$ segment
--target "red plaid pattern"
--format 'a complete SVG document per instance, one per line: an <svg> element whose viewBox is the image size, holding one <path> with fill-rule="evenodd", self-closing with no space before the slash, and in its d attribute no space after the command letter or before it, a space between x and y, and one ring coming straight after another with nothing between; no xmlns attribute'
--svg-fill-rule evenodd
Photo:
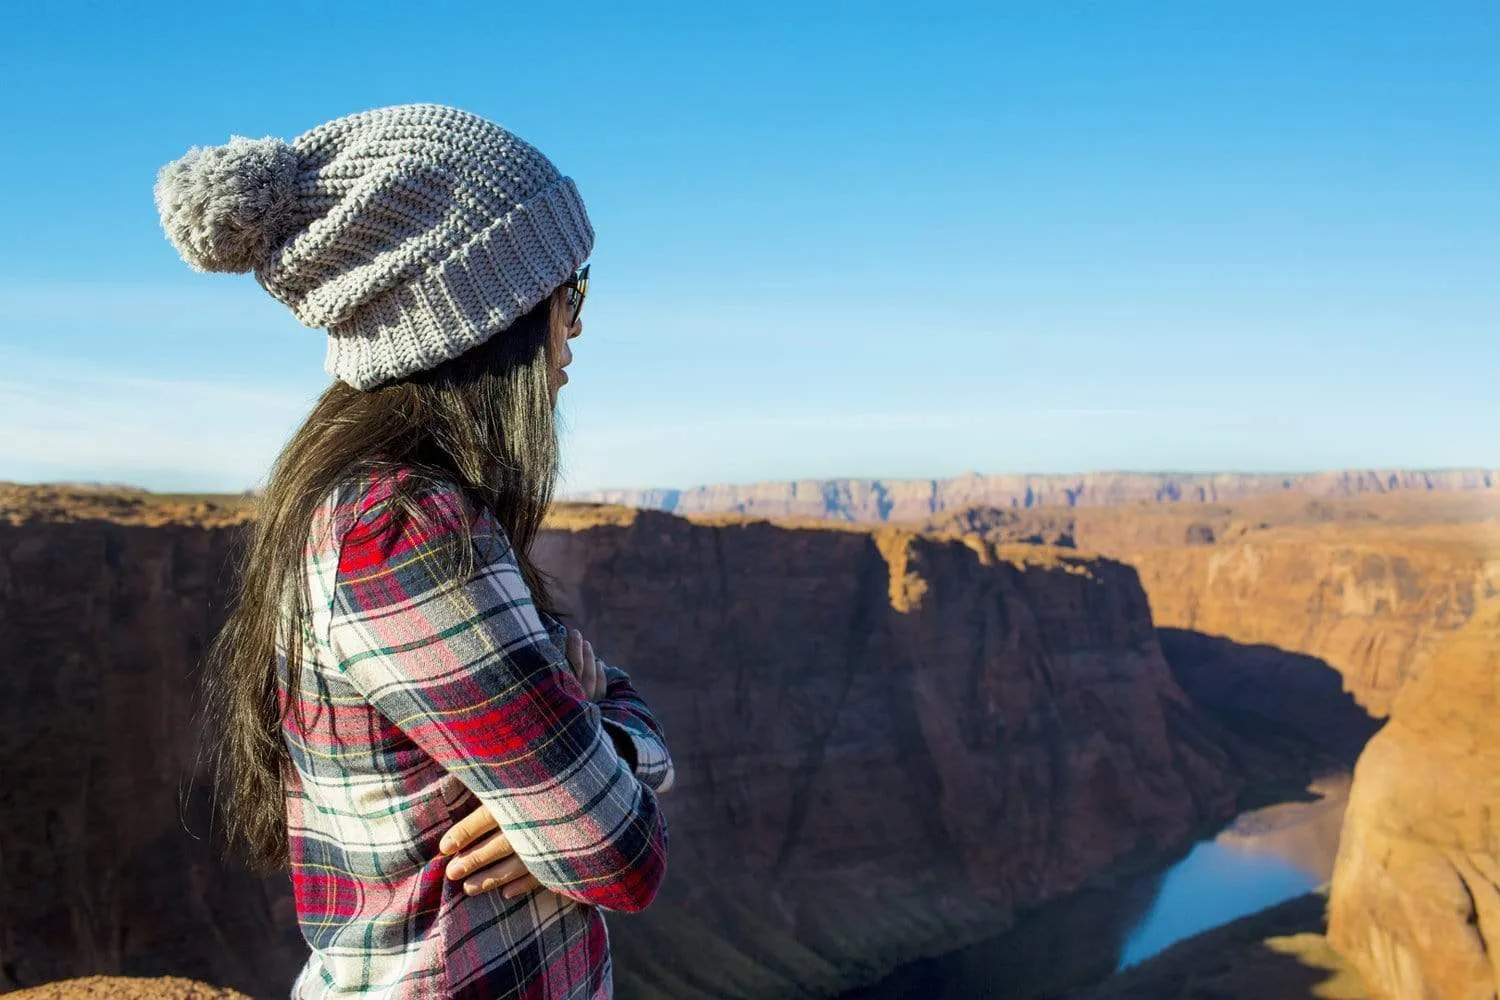
<svg viewBox="0 0 1500 1000"><path fill-rule="evenodd" d="M463 581L441 571L462 541L464 505L454 487L426 489L419 502L431 525L425 529L390 505L391 479L371 476L337 490L322 507L306 552L313 615L304 632L300 698L308 721L305 731L289 716L283 730L295 765L286 782L292 877L299 924L313 952L293 987L293 998L347 997L596 1000L612 996L611 964L602 910L638 911L650 904L665 874L667 832L656 794L673 780L672 764L661 729L621 669L606 664L607 698L592 703L566 664L564 626L537 613L501 525L483 511L471 522L476 571ZM497 891L470 897L444 873L438 842L443 832L482 802L495 814L526 867L547 887L507 901ZM282 658L281 704L289 697Z"/></svg>

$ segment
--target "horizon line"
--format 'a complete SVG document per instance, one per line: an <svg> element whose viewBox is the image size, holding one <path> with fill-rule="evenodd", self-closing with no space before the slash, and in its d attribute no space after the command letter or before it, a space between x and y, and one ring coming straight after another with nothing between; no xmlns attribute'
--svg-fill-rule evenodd
<svg viewBox="0 0 1500 1000"><path fill-rule="evenodd" d="M984 473L969 469L957 475L888 477L847 475L843 476L801 477L725 482L705 482L688 486L600 487L572 490L556 495L557 500L577 499L591 494L622 493L684 493L713 488L739 488L806 483L857 482L890 484L923 482L944 483L967 479L1078 480L1090 477L1117 476L1205 478L1281 479L1292 480L1326 476L1358 476L1476 474L1500 480L1500 467L1467 466L1359 466L1327 467L1297 471L1171 470L1135 470L1124 468L1100 468L1089 471L1057 473L1009 472ZM0 486L112 489L160 495L216 495L231 496L258 495L264 490L259 485L237 490L158 490L123 481L85 480L43 480L29 481L0 479Z"/></svg>

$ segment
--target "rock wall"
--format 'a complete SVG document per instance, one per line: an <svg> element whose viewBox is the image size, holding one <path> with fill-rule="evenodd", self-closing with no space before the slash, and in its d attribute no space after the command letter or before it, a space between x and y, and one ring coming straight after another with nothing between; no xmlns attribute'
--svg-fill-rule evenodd
<svg viewBox="0 0 1500 1000"><path fill-rule="evenodd" d="M621 997L791 997L823 994L919 953L1007 923L1015 910L1180 845L1200 823L1228 816L1239 785L1169 674L1134 571L1115 562L1032 548L1013 550L895 530L792 530L763 523L693 524L667 515L596 509L563 513L538 544L600 654L630 670L661 716L679 759L679 785L665 798L672 829L672 870L659 904L642 917L613 919ZM0 524L0 990L87 974L180 975L262 996L281 996L304 955L284 877L258 880L213 857L202 782L190 783L195 663L218 623L242 528L145 515L71 517L55 512Z"/></svg>
<svg viewBox="0 0 1500 1000"><path fill-rule="evenodd" d="M302 959L287 879L262 880L218 861L208 839L207 801L202 783L190 784L195 737L190 725L196 681L194 666L221 617L238 529L172 522L152 526L103 520L0 524L0 886L0 991L85 974L157 975L168 972L265 995L284 992Z"/></svg>
<svg viewBox="0 0 1500 1000"><path fill-rule="evenodd" d="M1171 677L1133 570L1116 562L1032 547L997 548L975 538L941 540L902 530L786 529L762 522L693 523L654 512L617 511L610 525L590 519L548 534L539 553L602 655L630 668L667 728L678 758L679 787L668 796L674 854L661 917L677 932L671 942L624 921L614 925L634 995L672 995L681 977L708 996L796 996L758 954L808 951L835 969L875 968L954 943L967 930L1002 928L1015 910L1072 890L1125 859L1161 855L1206 819L1228 816L1236 792L1221 753ZM720 962L743 970L755 988L713 993L702 970ZM715 963L661 962L659 950L689 945ZM730 900L751 914L718 924Z"/></svg>
<svg viewBox="0 0 1500 1000"><path fill-rule="evenodd" d="M1344 686L1371 715L1385 717L1395 696L1435 645L1469 620L1482 597L1500 588L1500 526L1492 524L1405 526L1377 523L1331 525L1287 525L1217 545L1162 547L1114 553L1138 568L1158 626L1197 632L1321 659L1342 676Z"/></svg>
<svg viewBox="0 0 1500 1000"><path fill-rule="evenodd" d="M1341 472L1297 476L1100 474L1078 477L968 476L950 480L899 481L839 480L705 487L687 491L607 491L596 495L624 503L686 511L714 510L813 520L902 522L939 534L977 534L993 542L1026 542L1077 547L1127 561L1139 570L1158 625L1316 658L1331 666L1367 712L1384 717L1396 693L1433 644L1468 620L1478 595L1500 584L1500 573L1488 554L1500 549L1500 471L1456 470L1445 472Z"/></svg>
<svg viewBox="0 0 1500 1000"><path fill-rule="evenodd" d="M967 475L949 479L886 480L874 479L836 479L702 486L689 489L601 490L581 492L573 499L684 513L737 512L769 517L824 517L861 522L918 520L971 507L1028 508L1040 506L1092 507L1155 503L1214 503L1286 491L1325 499L1401 492L1461 491L1500 492L1500 470L1476 469L1433 471L1407 470L1358 470L1294 475L1097 473L1081 475Z"/></svg>
<svg viewBox="0 0 1500 1000"><path fill-rule="evenodd" d="M1377 996L1390 1000L1495 1000L1500 990L1500 790L1497 780L1500 659L1500 527L1494 503L1299 503L1187 509L1176 517L1159 507L1142 510L1033 511L1016 518L971 515L964 520L991 536L1050 527L1114 554L1139 569L1175 676L1194 700L1247 742L1235 758L1254 762L1269 740L1273 759L1302 753L1309 766L1346 763L1361 749L1332 889L1330 938ZM1392 719L1367 745L1373 722L1365 713Z"/></svg>
<svg viewBox="0 0 1500 1000"><path fill-rule="evenodd" d="M1373 995L1390 1000L1493 1000L1500 990L1500 743L1500 598L1490 598L1463 629L1448 638L1395 701L1389 723L1368 745L1358 764L1331 887L1329 939L1362 974Z"/></svg>

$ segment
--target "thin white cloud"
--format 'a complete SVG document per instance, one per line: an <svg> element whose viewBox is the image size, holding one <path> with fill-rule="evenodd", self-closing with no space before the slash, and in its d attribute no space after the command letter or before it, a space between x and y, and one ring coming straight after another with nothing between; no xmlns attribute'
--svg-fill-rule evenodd
<svg viewBox="0 0 1500 1000"><path fill-rule="evenodd" d="M142 482L167 476L176 482L220 484L221 488L245 488L259 481L280 447L310 406L311 400L292 392L195 379L166 379L79 366L74 363L11 349L0 354L0 479L119 479Z"/></svg>

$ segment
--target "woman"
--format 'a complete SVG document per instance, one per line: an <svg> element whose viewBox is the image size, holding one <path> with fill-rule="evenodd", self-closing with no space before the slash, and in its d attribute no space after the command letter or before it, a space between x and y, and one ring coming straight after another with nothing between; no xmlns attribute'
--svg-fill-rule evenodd
<svg viewBox="0 0 1500 1000"><path fill-rule="evenodd" d="M328 331L325 370L336 378L281 453L269 477L235 603L206 660L204 720L225 827L260 870L290 868L300 929L313 951L293 987L293 997L600 998L613 995L604 910L639 911L651 903L664 875L668 834L656 797L672 780L672 765L659 727L623 671L599 660L577 631L568 629L529 551L550 502L558 467L554 409L579 324L593 233L575 186L535 149L492 122L448 107L419 103L336 118L287 143L272 137L192 150L160 171L155 194L165 233L195 270L255 272L256 280L306 324Z"/></svg>

